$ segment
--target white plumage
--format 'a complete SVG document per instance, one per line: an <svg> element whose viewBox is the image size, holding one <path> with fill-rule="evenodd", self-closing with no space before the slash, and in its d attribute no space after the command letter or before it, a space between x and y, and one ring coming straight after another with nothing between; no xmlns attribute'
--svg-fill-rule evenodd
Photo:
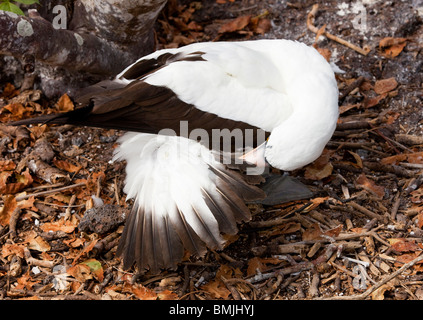
<svg viewBox="0 0 423 320"><path fill-rule="evenodd" d="M220 162L219 152L186 137L157 135L163 129L174 129L180 120L187 121L192 128L205 128L209 134L212 129L241 128L244 133L247 128L261 129L270 134L266 142L243 158L252 163L267 163L276 168L289 171L299 168L317 159L334 132L338 116L338 92L334 74L329 64L316 50L301 43L285 40L259 40L240 42L197 43L177 49L160 50L142 58L124 70L112 81L100 83L80 99L84 113L81 121L74 112L65 122L140 131L141 133L129 132L122 137L115 159L127 160L125 188L128 198L135 199L134 208L129 216L118 252L123 255L126 268L136 262L139 268L148 268L157 272L160 268L175 267L182 257L184 248L201 256L205 251L205 247L221 248L224 242L221 233L236 233L236 222L250 219L250 213L244 202L262 196L258 188L247 184L240 173L232 171ZM52 122L63 122L62 118L54 118Z"/></svg>

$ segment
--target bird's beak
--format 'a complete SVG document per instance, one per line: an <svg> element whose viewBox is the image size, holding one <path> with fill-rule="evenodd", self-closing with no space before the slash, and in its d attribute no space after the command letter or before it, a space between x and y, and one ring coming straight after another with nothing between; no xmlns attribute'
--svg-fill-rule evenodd
<svg viewBox="0 0 423 320"><path fill-rule="evenodd" d="M266 142L262 143L262 144L248 152L238 158L240 159L247 162L247 163L252 164L258 167L264 167L266 166L265 153L266 146Z"/></svg>

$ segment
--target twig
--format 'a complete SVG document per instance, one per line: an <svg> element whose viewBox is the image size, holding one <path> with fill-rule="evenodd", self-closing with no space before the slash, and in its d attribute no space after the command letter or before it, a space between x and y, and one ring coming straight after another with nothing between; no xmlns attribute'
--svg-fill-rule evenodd
<svg viewBox="0 0 423 320"><path fill-rule="evenodd" d="M326 31L322 31L321 34L326 36L326 37L343 45L356 51L361 54L366 56L370 51L370 49L364 49L357 46L330 33ZM314 19L318 11L318 4L314 4L311 11L308 13L307 20L307 25L308 29L316 34L320 33L319 32L319 29L315 26L314 25Z"/></svg>
<svg viewBox="0 0 423 320"><path fill-rule="evenodd" d="M253 294L253 298L255 301L256 297L256 291L257 289L250 281L238 278L232 278L224 280L228 283L232 283L235 282L242 283L246 285L251 288L251 290Z"/></svg>
<svg viewBox="0 0 423 320"><path fill-rule="evenodd" d="M404 134L397 134L396 133L395 138L399 143L410 145L418 145L423 144L423 137L414 135Z"/></svg>
<svg viewBox="0 0 423 320"><path fill-rule="evenodd" d="M225 277L221 276L221 280L225 285L227 288L231 293L234 300L241 300L241 297L239 293L236 289L235 287L230 284L230 280L229 282Z"/></svg>
<svg viewBox="0 0 423 320"><path fill-rule="evenodd" d="M349 202L349 204L355 209L366 215L371 218L375 218L382 222L386 223L387 222L387 218L386 217L375 213L360 205L353 201Z"/></svg>
<svg viewBox="0 0 423 320"><path fill-rule="evenodd" d="M45 267L48 268L52 268L58 263L57 260L50 261L48 260L40 260L32 257L30 252L28 248L25 247L24 250L24 257L28 265L35 266Z"/></svg>
<svg viewBox="0 0 423 320"><path fill-rule="evenodd" d="M423 261L423 255L420 255L411 261L405 264L399 269L383 279L367 290L361 294L349 296L336 296L329 298L325 297L321 298L316 298L316 300L362 300L366 298L373 292L388 282L400 275L401 273L410 268L421 261Z"/></svg>
<svg viewBox="0 0 423 320"><path fill-rule="evenodd" d="M390 215L391 219L392 220L394 221L399 208L401 199L400 194L402 193L398 192L397 193L395 197L395 201L393 205L392 210Z"/></svg>
<svg viewBox="0 0 423 320"><path fill-rule="evenodd" d="M119 189L118 188L117 177L114 178L114 183L113 187L114 185L115 200L117 205L121 205L120 204Z"/></svg>
<svg viewBox="0 0 423 320"><path fill-rule="evenodd" d="M342 104L343 100L355 89L361 86L365 79L363 76L361 76L344 88L340 93L339 98L340 104Z"/></svg>
<svg viewBox="0 0 423 320"><path fill-rule="evenodd" d="M319 291L320 279L319 273L314 273L312 279L309 290L311 297L315 297L320 295Z"/></svg>
<svg viewBox="0 0 423 320"><path fill-rule="evenodd" d="M9 222L9 233L10 233L12 238L16 236L17 232L16 234L17 221L19 220L20 212L21 214L21 209L19 206L15 208L15 209L10 217Z"/></svg>
<svg viewBox="0 0 423 320"><path fill-rule="evenodd" d="M64 215L65 220L69 220L71 217L71 213L72 207L76 200L76 196L77 195L73 194L69 202L69 206L66 208L65 213L65 217Z"/></svg>
<svg viewBox="0 0 423 320"><path fill-rule="evenodd" d="M423 182L423 174L422 174L416 178L413 179L405 189L404 192L407 196L408 195L412 192L418 189Z"/></svg>
<svg viewBox="0 0 423 320"><path fill-rule="evenodd" d="M75 184L59 188L45 191L40 192L16 197L16 201L19 201L27 199L33 196L36 197L43 195L46 195L55 193L70 189L86 185L86 183L78 183L76 184Z"/></svg>

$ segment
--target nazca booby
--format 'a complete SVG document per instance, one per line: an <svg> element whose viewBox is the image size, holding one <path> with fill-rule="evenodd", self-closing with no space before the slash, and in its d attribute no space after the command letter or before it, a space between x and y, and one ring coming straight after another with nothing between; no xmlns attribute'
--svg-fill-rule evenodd
<svg viewBox="0 0 423 320"><path fill-rule="evenodd" d="M247 183L242 173L231 169L223 163L218 151L213 146L197 142L198 136L188 137L181 134L181 124L187 124L191 133L198 128L211 135L214 129L227 129L231 132L253 130L254 134L253 145L243 144L244 155L235 159L261 166L265 163L281 170L288 171L303 167L318 158L334 132L338 116L338 91L334 73L326 60L313 48L298 42L287 40L254 40L256 41L197 43L174 49L163 49L143 57L125 69L112 80L107 80L86 88L76 100L80 104L74 111L19 121L13 125L45 122L119 129L129 131L120 138L115 158L127 161L124 191L135 202L127 219L117 253L123 257L124 268L130 268L135 262L139 269L149 269L154 273L163 268L175 268L182 258L185 249L198 256L203 256L207 248L221 248L224 242L221 233L237 233L237 222L250 220L250 212L244 202L264 198L263 190ZM262 143L256 143L259 129L267 133ZM164 128L176 134L160 134Z"/></svg>

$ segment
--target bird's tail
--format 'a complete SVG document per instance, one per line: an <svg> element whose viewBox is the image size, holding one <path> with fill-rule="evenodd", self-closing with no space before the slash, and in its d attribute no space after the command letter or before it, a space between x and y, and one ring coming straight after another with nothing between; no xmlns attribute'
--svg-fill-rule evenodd
<svg viewBox="0 0 423 320"><path fill-rule="evenodd" d="M237 232L237 222L246 221L251 218L250 212L244 201L251 201L265 197L264 192L257 187L248 184L239 173L229 169L215 159L211 151L195 141L175 136L160 136L138 133L128 133L121 138L116 157L127 161L125 191L129 198L134 198L134 206L127 219L117 253L123 257L124 268L128 268L135 262L139 269L149 268L152 273L157 272L162 268L175 268L177 263L181 261L184 254L184 249L197 256L204 255L206 246L213 249L221 248L224 242L221 233L232 234Z"/></svg>

